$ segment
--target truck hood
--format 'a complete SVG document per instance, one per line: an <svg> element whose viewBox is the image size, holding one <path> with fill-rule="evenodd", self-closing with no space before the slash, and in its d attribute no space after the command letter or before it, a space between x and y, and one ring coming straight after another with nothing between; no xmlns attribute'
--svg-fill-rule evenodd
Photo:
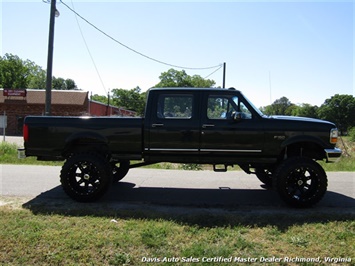
<svg viewBox="0 0 355 266"><path fill-rule="evenodd" d="M305 117L289 116L275 115L271 115L273 116L269 116L269 119L283 120L292 121L308 122L319 123L334 125L334 123L331 123L331 122L319 119Z"/></svg>

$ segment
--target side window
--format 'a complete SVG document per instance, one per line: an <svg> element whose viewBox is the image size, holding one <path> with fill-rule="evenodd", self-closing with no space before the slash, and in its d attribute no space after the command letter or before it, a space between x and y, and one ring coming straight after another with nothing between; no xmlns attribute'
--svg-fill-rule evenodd
<svg viewBox="0 0 355 266"><path fill-rule="evenodd" d="M242 119L252 119L252 113L250 111L243 102L240 102L240 110L242 117Z"/></svg>
<svg viewBox="0 0 355 266"><path fill-rule="evenodd" d="M208 119L218 119L223 120L230 119L233 112L236 111L234 107L230 98L226 96L210 95L208 99L207 111L207 115Z"/></svg>
<svg viewBox="0 0 355 266"><path fill-rule="evenodd" d="M208 99L207 108L207 115L208 119L213 119L224 120L231 119L234 112L240 114L241 119L252 119L252 113L248 108L237 96L219 95L210 95Z"/></svg>
<svg viewBox="0 0 355 266"><path fill-rule="evenodd" d="M189 119L192 117L193 105L193 95L187 94L167 94L165 95L160 95L158 100L157 113L158 118L169 119Z"/></svg>

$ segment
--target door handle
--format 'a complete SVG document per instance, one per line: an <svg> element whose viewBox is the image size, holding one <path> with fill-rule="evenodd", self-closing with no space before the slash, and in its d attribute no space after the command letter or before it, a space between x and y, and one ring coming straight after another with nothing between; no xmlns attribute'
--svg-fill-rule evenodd
<svg viewBox="0 0 355 266"><path fill-rule="evenodd" d="M204 124L203 123L202 128L210 128L216 126L213 124Z"/></svg>
<svg viewBox="0 0 355 266"><path fill-rule="evenodd" d="M152 124L152 127L163 127L165 125L163 124Z"/></svg>

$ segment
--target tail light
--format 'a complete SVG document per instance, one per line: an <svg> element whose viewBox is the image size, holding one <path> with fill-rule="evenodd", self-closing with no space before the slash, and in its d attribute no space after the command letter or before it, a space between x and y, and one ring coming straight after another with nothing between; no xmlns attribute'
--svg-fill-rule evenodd
<svg viewBox="0 0 355 266"><path fill-rule="evenodd" d="M25 124L23 126L23 134L24 142L27 142L29 139L29 131L28 126L29 125Z"/></svg>
<svg viewBox="0 0 355 266"><path fill-rule="evenodd" d="M338 130L337 128L333 128L332 130L331 128L330 135L330 143L332 144L336 144L338 139Z"/></svg>

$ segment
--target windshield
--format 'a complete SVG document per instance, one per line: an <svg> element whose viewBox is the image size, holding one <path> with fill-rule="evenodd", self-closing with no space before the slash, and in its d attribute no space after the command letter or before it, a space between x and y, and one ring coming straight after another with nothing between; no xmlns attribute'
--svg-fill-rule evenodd
<svg viewBox="0 0 355 266"><path fill-rule="evenodd" d="M248 102L251 107L261 116L266 116L263 114L264 113L260 111L259 108L256 107L247 97L243 94L244 99Z"/></svg>

